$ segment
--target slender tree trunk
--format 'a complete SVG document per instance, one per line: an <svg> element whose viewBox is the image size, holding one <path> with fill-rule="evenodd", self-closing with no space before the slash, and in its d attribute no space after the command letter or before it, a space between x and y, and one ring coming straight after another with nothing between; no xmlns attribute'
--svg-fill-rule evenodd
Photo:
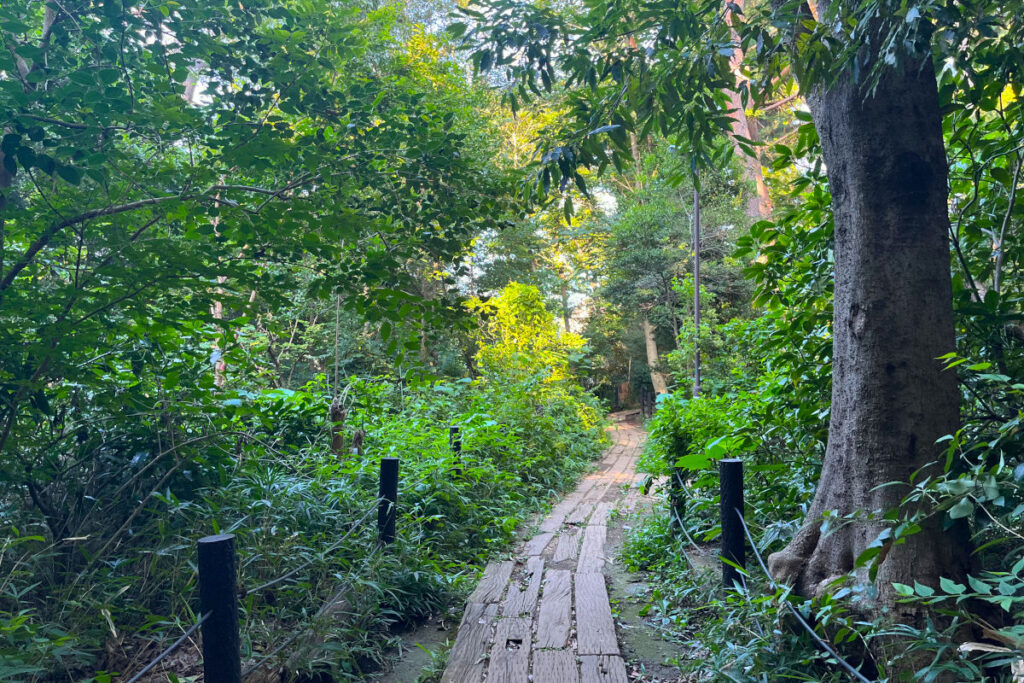
<svg viewBox="0 0 1024 683"><path fill-rule="evenodd" d="M219 340L215 339L213 348L218 355L214 364L215 380L216 386L223 388L226 384L226 362L223 358ZM214 319L221 321L224 317L223 304L219 299L215 299L211 305L211 314ZM219 285L225 284L227 280L226 276L218 276L217 281ZM220 286L215 289L215 294L224 294L223 290ZM214 228L216 229L217 225L215 221Z"/></svg>
<svg viewBox="0 0 1024 683"><path fill-rule="evenodd" d="M345 435L344 431L346 415L347 411L336 397L329 406L329 420L331 423L331 450L336 457L341 458L345 457L347 454L345 450Z"/></svg>
<svg viewBox="0 0 1024 683"><path fill-rule="evenodd" d="M5 156L2 150L0 150L0 188L6 188L11 186L13 182L13 177L4 165ZM6 207L6 193L0 196L0 212ZM10 127L4 127L0 132L3 136L8 134L12 131Z"/></svg>
<svg viewBox="0 0 1024 683"><path fill-rule="evenodd" d="M908 485L878 487L889 482L907 482L914 473L943 457L936 440L957 430L959 397L955 373L944 371L938 357L955 349L948 237L947 170L935 76L929 57L924 65L912 63L883 75L875 93L869 97L846 77L827 90L817 90L807 97L821 140L833 197L835 233L835 276L833 382L829 440L818 487L803 528L786 548L768 558L772 573L809 597L822 590L829 579L852 571L859 581L868 582L867 570L855 567L856 558L886 529L884 522L862 519L822 534L822 513L844 516L858 511L883 512L899 507ZM941 517L924 520L921 531L883 553L875 583L879 595L872 610L877 616L884 609L899 622L920 625L923 607L896 604L892 582L938 586L939 577L963 578L970 552L965 525L943 530ZM861 73L869 73L870 64L861 67Z"/></svg>
<svg viewBox="0 0 1024 683"><path fill-rule="evenodd" d="M695 185L693 196L693 240L694 312L694 381L692 393L695 398L701 394L701 365L700 342L700 313L701 309L700 290L701 286L700 265L701 256L700 243L700 205L699 192Z"/></svg>
<svg viewBox="0 0 1024 683"><path fill-rule="evenodd" d="M768 187L765 180L759 156L747 154L740 145L738 138L744 138L753 142L759 142L759 132L755 123L748 118L739 91L729 90L730 108L734 111L731 115L731 126L732 138L736 151L743 163L745 178L754 185L755 192L748 197L745 206L745 215L754 221L767 218L771 215L773 206ZM743 52L737 47L730 56L730 65L734 73L738 74L744 58ZM741 12L744 8L745 0L730 0L729 4L737 6ZM736 30L731 30L732 41L739 46L740 40ZM733 12L730 8L726 13L731 27Z"/></svg>
<svg viewBox="0 0 1024 683"><path fill-rule="evenodd" d="M566 332L571 332L571 314L569 306L569 295L567 287L563 281L560 292L560 296L562 305L562 314L564 327Z"/></svg>
<svg viewBox="0 0 1024 683"><path fill-rule="evenodd" d="M655 394L662 394L667 393L667 383L664 374L657 370L659 362L659 356L655 334L655 328L650 322L648 316L644 314L641 321L645 342L647 361L650 372L651 379Z"/></svg>
<svg viewBox="0 0 1024 683"><path fill-rule="evenodd" d="M431 355L428 340L428 330L425 317L420 317L420 341L419 356L421 364L425 366L430 365Z"/></svg>

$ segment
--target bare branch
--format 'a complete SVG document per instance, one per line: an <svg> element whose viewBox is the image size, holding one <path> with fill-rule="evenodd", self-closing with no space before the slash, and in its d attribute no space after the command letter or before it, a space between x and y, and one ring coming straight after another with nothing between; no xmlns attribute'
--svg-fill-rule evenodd
<svg viewBox="0 0 1024 683"><path fill-rule="evenodd" d="M110 206L85 212L76 216L54 223L41 234L32 244L20 260L15 263L0 282L0 294L7 290L20 272L29 265L37 254L63 229L89 220L98 217L129 212L137 209L170 201L186 199L177 195L149 198L115 206Z"/></svg>
<svg viewBox="0 0 1024 683"><path fill-rule="evenodd" d="M9 288L20 272L26 268L40 251L46 247L59 232L70 226L83 223L94 218L130 212L138 209L171 201L205 200L240 208L250 213L256 213L265 206L273 197L282 198L283 193L300 186L318 180L320 176L307 176L295 180L276 190L242 185L215 185L202 192L193 194L181 194L147 198L119 205L115 205L89 211L58 221L45 230L31 245L19 261L13 265L0 282L0 296ZM240 190L269 195L267 200L260 204L255 210L242 207L238 202L207 196L211 193L231 189Z"/></svg>

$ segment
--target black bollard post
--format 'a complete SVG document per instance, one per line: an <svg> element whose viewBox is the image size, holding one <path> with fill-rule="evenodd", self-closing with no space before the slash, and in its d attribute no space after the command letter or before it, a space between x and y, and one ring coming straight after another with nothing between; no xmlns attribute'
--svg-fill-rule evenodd
<svg viewBox="0 0 1024 683"><path fill-rule="evenodd" d="M450 448L453 454L454 463L453 472L457 476L462 474L462 466L461 459L462 445L460 431L460 427L452 424L449 428L449 440Z"/></svg>
<svg viewBox="0 0 1024 683"><path fill-rule="evenodd" d="M380 542L385 545L392 543L395 539L396 533L397 506L399 467L399 459L393 457L381 458L380 467L379 506L378 511L378 530Z"/></svg>
<svg viewBox="0 0 1024 683"><path fill-rule="evenodd" d="M198 542L198 559L201 615L209 615L201 627L204 670L204 680L222 683L241 683L241 665L237 597L236 559L233 534L221 534L202 538Z"/></svg>
<svg viewBox="0 0 1024 683"><path fill-rule="evenodd" d="M739 459L723 459L719 461L720 479L720 503L722 558L731 562L740 567L745 567L745 536L741 517L744 513L743 486L743 462ZM735 582L741 581L741 574L736 568L723 561L723 583L726 588L732 588Z"/></svg>

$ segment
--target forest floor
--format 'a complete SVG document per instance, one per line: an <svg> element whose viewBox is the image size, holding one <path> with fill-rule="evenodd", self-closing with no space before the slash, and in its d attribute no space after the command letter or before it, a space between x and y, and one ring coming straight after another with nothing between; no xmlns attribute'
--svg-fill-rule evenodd
<svg viewBox="0 0 1024 683"><path fill-rule="evenodd" d="M469 599L441 680L445 683L632 683L676 683L684 680L677 669L664 663L679 654L680 647L661 638L656 628L640 616L647 587L642 576L632 574L615 561L630 523L654 501L643 494L635 467L645 436L644 430L621 415L609 431L613 441L595 472L583 478L576 490L557 503L548 515L541 519L508 557L490 563ZM406 637L410 653L383 681L415 681L414 665L431 663L430 650L443 639L436 623Z"/></svg>

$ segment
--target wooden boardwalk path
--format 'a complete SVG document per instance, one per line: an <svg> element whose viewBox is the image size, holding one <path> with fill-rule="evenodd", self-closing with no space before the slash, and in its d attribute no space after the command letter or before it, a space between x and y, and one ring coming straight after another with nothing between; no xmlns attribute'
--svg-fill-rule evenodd
<svg viewBox="0 0 1024 683"><path fill-rule="evenodd" d="M620 423L610 430L614 443L605 454L597 471L583 479L576 490L556 505L539 525L537 534L520 546L512 560L490 563L468 603L441 683L612 683L628 683L625 663L620 653L603 571L608 515L615 508L632 509L640 500L635 467L645 433L635 425ZM630 484L629 493L623 494L622 484Z"/></svg>

